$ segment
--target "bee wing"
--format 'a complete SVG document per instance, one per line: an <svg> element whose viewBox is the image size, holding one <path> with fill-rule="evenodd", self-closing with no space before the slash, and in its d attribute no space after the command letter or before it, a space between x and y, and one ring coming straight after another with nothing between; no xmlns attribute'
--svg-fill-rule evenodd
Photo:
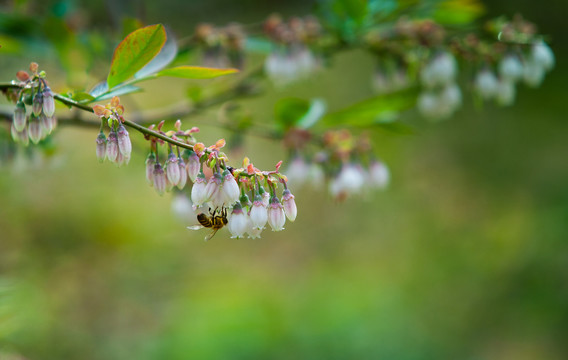
<svg viewBox="0 0 568 360"><path fill-rule="evenodd" d="M219 230L216 228L214 229L213 229L211 233L210 233L206 236L205 236L204 240L207 241L211 239L216 233Z"/></svg>
<svg viewBox="0 0 568 360"><path fill-rule="evenodd" d="M194 230L199 230L203 228L205 228L201 225L195 225L191 226L188 226L187 229Z"/></svg>

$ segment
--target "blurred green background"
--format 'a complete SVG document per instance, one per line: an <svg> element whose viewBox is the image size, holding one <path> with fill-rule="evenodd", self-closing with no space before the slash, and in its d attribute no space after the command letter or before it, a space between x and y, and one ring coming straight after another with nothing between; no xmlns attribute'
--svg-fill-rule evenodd
<svg viewBox="0 0 568 360"><path fill-rule="evenodd" d="M94 153L95 130L60 126L55 136L56 152L49 161L37 162L20 159L0 167L0 359L349 359L568 359L568 152L566 112L567 44L564 37L566 4L560 0L543 3L495 0L487 4L487 17L520 13L538 24L541 33L549 34L558 64L539 90L521 87L514 107L476 109L470 100L448 121L432 124L413 113L406 115L417 132L406 137L378 131L373 135L379 155L391 166L393 182L387 191L337 204L323 190L295 189L299 218L280 233L264 232L262 239L231 240L225 229L209 242L202 242L203 234L192 233L171 213L171 194L160 197L144 182L145 141L132 133L138 151L127 168L97 163ZM142 16L147 23L164 22L180 34L190 34L196 22L258 22L275 10L287 15L309 13L314 3L299 1L150 2L143 9L135 2L60 2L78 9L100 27L113 26L124 16ZM323 97L333 110L372 95L369 78L374 60L359 51L340 54L330 68L284 90L269 90L263 97L242 101L259 123L272 116L275 101L282 96ZM0 54L0 81L8 81L33 59L46 69L56 91L64 85L55 54ZM148 83L146 92L123 100L132 107L166 104L180 100L189 81ZM279 143L249 137L240 153L229 156L236 162L246 153L258 167L267 168L287 155ZM183 122L201 127L200 139L207 143L224 136L231 142L232 134L207 123L216 116L215 110ZM42 2L35 10L52 9L54 2Z"/></svg>

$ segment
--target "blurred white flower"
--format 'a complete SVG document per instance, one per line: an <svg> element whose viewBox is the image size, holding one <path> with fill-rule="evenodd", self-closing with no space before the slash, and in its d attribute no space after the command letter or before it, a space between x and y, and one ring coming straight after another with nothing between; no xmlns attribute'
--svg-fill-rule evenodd
<svg viewBox="0 0 568 360"><path fill-rule="evenodd" d="M499 86L499 81L493 72L488 69L484 69L477 73L475 80L475 89L480 96L484 99L489 99L494 97L497 93Z"/></svg>
<svg viewBox="0 0 568 360"><path fill-rule="evenodd" d="M551 70L555 64L555 57L553 52L545 42L541 41L534 44L532 48L532 52L531 54L532 60L536 64L542 66L543 69L547 71Z"/></svg>
<svg viewBox="0 0 568 360"><path fill-rule="evenodd" d="M390 181L390 172L387 166L381 161L374 160L370 163L369 168L368 177L368 181L371 186L379 189L383 189L387 187Z"/></svg>
<svg viewBox="0 0 568 360"><path fill-rule="evenodd" d="M521 79L523 75L523 65L518 57L514 55L507 55L499 62L499 73L502 79L507 82L515 82Z"/></svg>
<svg viewBox="0 0 568 360"><path fill-rule="evenodd" d="M436 55L425 65L420 74L422 84L428 88L433 88L437 86L443 86L454 81L457 74L457 63L453 55L447 52L443 52Z"/></svg>

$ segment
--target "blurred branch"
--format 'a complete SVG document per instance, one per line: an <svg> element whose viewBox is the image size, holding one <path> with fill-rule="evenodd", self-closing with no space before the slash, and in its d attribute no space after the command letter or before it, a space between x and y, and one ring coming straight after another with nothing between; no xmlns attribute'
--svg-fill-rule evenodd
<svg viewBox="0 0 568 360"><path fill-rule="evenodd" d="M258 94L249 83L249 79L262 74L262 66L250 72L246 77L245 77L229 88L216 94L208 99L197 102L192 106L185 102L174 104L165 108L159 109L155 109L131 114L127 116L131 120L124 120L125 125L135 129L144 134L158 138L177 146L189 149L193 149L192 145L177 141L143 126L143 125L156 123L163 119L170 119L185 118L194 116L212 107L228 101ZM66 117L58 117L59 123L65 125L100 128L100 121L91 121L82 117L80 111L76 111L72 116ZM93 113L93 108L88 105L80 103L68 97L58 94L54 94L55 99L64 104L82 111ZM281 137L273 133L255 132L246 131L252 135L270 139L281 139ZM7 121L11 121L13 114L11 110L4 109L0 109L0 117ZM22 87L17 83L0 83L0 90ZM242 129L218 123L210 124L236 132L242 131Z"/></svg>

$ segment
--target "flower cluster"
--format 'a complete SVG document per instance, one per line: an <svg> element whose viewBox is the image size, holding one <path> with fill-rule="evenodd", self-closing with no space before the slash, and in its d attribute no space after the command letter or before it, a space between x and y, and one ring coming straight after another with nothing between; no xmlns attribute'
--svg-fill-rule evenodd
<svg viewBox="0 0 568 360"><path fill-rule="evenodd" d="M459 87L456 83L456 78L458 71L456 59L451 53L443 51L433 56L420 72L420 79L424 89L418 99L418 110L425 116L431 118L445 118L451 116L457 108L461 105L462 99L461 91Z"/></svg>
<svg viewBox="0 0 568 360"><path fill-rule="evenodd" d="M167 191L171 191L174 187L183 190L188 181L195 182L197 178L200 168L199 159L193 150L180 151L179 147L167 143L168 151L168 155L162 165L159 152L160 145L166 145L165 140L145 135L146 139L151 141L151 149L146 159L146 180L149 185L153 186L158 194L162 195ZM175 122L175 130L164 132L162 129L165 123L164 121L160 122L157 126L151 124L150 129L163 135L169 137L173 140L182 141L191 149L191 145L195 144L195 140L192 134L200 130L195 127L185 131L181 130L181 120Z"/></svg>
<svg viewBox="0 0 568 360"><path fill-rule="evenodd" d="M275 171L261 171L253 166L253 164L245 157L242 168L236 169L226 169L220 174L219 170L213 170L213 176L207 181L207 185L199 187L197 181L192 190L191 196L194 206L202 204L210 208L222 207L226 204L230 204L231 211L227 226L233 238L244 237L247 233L249 238L259 238L267 223L275 231L283 231L286 220L295 221L297 214L297 209L294 197L287 187L287 178L278 172L281 162L277 164ZM280 183L284 188L280 197L277 194ZM203 177L202 172L199 177Z"/></svg>
<svg viewBox="0 0 568 360"><path fill-rule="evenodd" d="M376 53L379 63L373 79L373 86L378 94L399 91L417 82L422 86L422 91L417 100L417 109L424 116L431 119L441 119L450 117L462 104L462 92L458 83L458 60L464 60L464 65L473 65L476 69L476 74L472 80L475 96L485 100L493 100L500 105L510 105L515 101L516 85L522 81L530 87L536 87L541 84L546 73L553 68L555 61L553 52L543 40L536 35L535 26L518 16L512 21L507 21L502 18L489 22L486 27L489 31L490 38L484 39L476 34L469 34L462 38L450 37L442 26L430 20L410 20L401 18L393 28L371 31L367 36L366 40L372 52Z"/></svg>
<svg viewBox="0 0 568 360"><path fill-rule="evenodd" d="M175 130L163 131L164 121L160 122L157 126L151 125L150 129L181 144L176 146L159 138L149 135L145 137L151 141L151 148L146 160L146 180L161 195L176 188L176 213L191 213L213 219L217 217L223 218L226 214L227 227L233 237L239 238L247 235L252 238L258 238L267 223L275 231L283 230L286 217L291 221L295 220L297 212L294 196L287 187L287 178L279 172L281 161L274 171L260 171L246 157L241 168L234 168L227 165L228 157L222 150L226 143L223 138L208 147L194 139L193 134L200 130L196 127L186 130L181 130L181 123L178 119L175 125ZM180 200L180 192L191 185L190 196L191 201ZM169 155L162 166L159 155L161 147L167 147ZM211 219L210 227L216 229L223 226ZM280 185L284 188L280 197L276 194ZM187 204L192 204L192 212L187 209ZM182 143L185 150L179 149Z"/></svg>
<svg viewBox="0 0 568 360"><path fill-rule="evenodd" d="M114 96L106 106L96 104L93 108L94 113L101 118L101 124L100 131L96 139L96 156L100 163L106 160L119 166L124 164L128 164L130 160L132 150L132 146L128 132L123 124L124 120L123 116L124 108L120 103L119 97ZM105 127L109 127L109 133L107 138L104 132Z"/></svg>
<svg viewBox="0 0 568 360"><path fill-rule="evenodd" d="M232 67L240 69L244 66L244 47L245 35L241 27L237 24L233 23L223 27L215 27L211 24L203 23L197 26L195 32L195 40L203 50L203 58L202 62L204 66L216 68L225 68Z"/></svg>
<svg viewBox="0 0 568 360"><path fill-rule="evenodd" d="M522 81L530 87L538 87L542 82L546 73L554 67L555 59L553 52L546 43L541 40L532 44L528 51L523 52L513 51L509 51L502 57L497 65L497 76L490 66L486 64L476 75L474 87L477 93L482 99L486 100L495 99L498 104L503 105L510 105L514 102L516 94L516 84Z"/></svg>
<svg viewBox="0 0 568 360"><path fill-rule="evenodd" d="M369 139L364 134L357 138L347 130L329 131L324 134L322 140L322 146L308 162L306 157L300 155L297 148L293 151L294 155L286 172L289 182L295 186L300 186L306 183L310 183L316 188L321 186L323 182L327 179L330 194L337 200L343 200L349 196L361 194L370 189L383 189L388 186L390 179L390 173L387 165L373 155ZM298 142L290 141L292 143L298 144Z"/></svg>
<svg viewBox="0 0 568 360"><path fill-rule="evenodd" d="M275 43L275 48L265 60L264 69L268 77L277 85L285 85L298 79L302 78L311 73L318 68L320 62L310 49L309 45L313 44L321 35L321 26L317 19L312 17L299 18L297 17L291 18L288 22L284 22L278 15L272 15L266 21L264 25L265 34Z"/></svg>
<svg viewBox="0 0 568 360"><path fill-rule="evenodd" d="M54 96L45 79L46 76L44 71L38 72L38 63L31 63L29 67L31 74L25 71L19 71L16 76L18 81L19 89L10 95L11 99L16 102L16 108L13 114L11 132L13 140L27 146L30 140L35 145L48 136L55 128L57 123L54 115L55 109ZM32 109L27 108L26 105Z"/></svg>

